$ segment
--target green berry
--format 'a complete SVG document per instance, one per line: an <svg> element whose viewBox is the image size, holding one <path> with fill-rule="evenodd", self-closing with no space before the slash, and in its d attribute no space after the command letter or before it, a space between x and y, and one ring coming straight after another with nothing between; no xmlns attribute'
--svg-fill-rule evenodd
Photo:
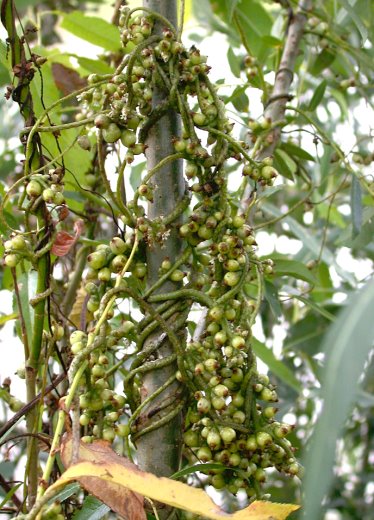
<svg viewBox="0 0 374 520"><path fill-rule="evenodd" d="M235 440L236 438L236 432L233 428L229 427L224 427L220 429L220 435L222 439L225 444L229 444Z"/></svg>
<svg viewBox="0 0 374 520"><path fill-rule="evenodd" d="M42 193L42 187L40 183L38 181L34 180L30 180L28 184L27 183L26 191L27 195L31 198L35 198L41 195Z"/></svg>
<svg viewBox="0 0 374 520"><path fill-rule="evenodd" d="M103 138L107 143L113 143L119 140L121 136L121 131L119 127L114 123L110 123L107 128L103 128L102 132Z"/></svg>

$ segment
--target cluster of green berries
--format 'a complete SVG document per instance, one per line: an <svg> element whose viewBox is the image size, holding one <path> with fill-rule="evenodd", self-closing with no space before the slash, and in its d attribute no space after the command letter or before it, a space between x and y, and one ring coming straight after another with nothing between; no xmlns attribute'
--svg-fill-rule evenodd
<svg viewBox="0 0 374 520"><path fill-rule="evenodd" d="M15 268L17 266L21 259L30 256L32 253L31 246L27 239L23 235L19 234L15 234L12 238L9 239L4 242L4 265L11 268Z"/></svg>
<svg viewBox="0 0 374 520"><path fill-rule="evenodd" d="M129 435L129 426L120 422L125 402L125 397L115 392L110 386L110 379L108 375L113 357L113 350L123 338L130 338L135 325L130 321L126 321L114 333L107 324L107 335L103 346L91 352L88 357L89 368L87 377L82 383L86 390L79 397L79 404L81 413L79 421L84 433L82 440L91 443L94 439L101 438L112 443L116 436L123 437ZM89 335L77 329L70 336L70 344L71 352L75 357L86 348Z"/></svg>
<svg viewBox="0 0 374 520"><path fill-rule="evenodd" d="M177 40L174 31L167 26L161 33L153 34L154 21L151 16L139 16L124 8L119 23L122 42L130 54L125 68L109 79L95 75L88 78L92 87L85 95L85 116L94 117L94 124L107 144L121 143L126 149L124 161L131 164L135 155L144 153L147 125L152 125L152 109L156 114L159 107L152 107L155 86L171 93L166 103L181 115L182 133L173 139L174 151L185 160L185 173L195 205L186 222L179 226L179 233L191 251L190 258L177 269L170 258L165 258L160 269L160 275L168 273L171 280L201 292L210 302L204 329L200 337L186 345L185 374L177 373L177 377L182 383L186 374L195 390L188 398L188 428L185 434L186 453L203 462L220 462L224 466L209 476L210 482L218 489L225 487L234 493L243 487L250 497L259 495L258 485L266 480L266 468L274 467L291 475L297 475L299 470L291 445L285 437L291 430L291 426L274 421L277 393L266 376L258 374L252 349L250 328L258 309L246 292L246 285L264 274L273 274L272 261L262 261L255 255L256 241L252 230L227 193L225 162L233 159L244 164L242 174L250 178L253 184L272 185L277 173L270 158L260 162L251 160L247 153L249 146L231 136L233 126L226 116L224 107L208 77L209 68L205 57L194 47L188 50ZM138 251L132 261L129 273L124 273L135 236L132 229L127 238L116 237L107 245L101 244L86 259L89 267L85 287L89 297L87 307L98 320L102 311L100 303L117 275L132 276L143 281L147 268ZM121 404L107 385L106 370L108 356L106 352L90 354L90 381L86 383L87 391L81 395L81 424L87 431L87 440L97 437L113 440L117 432ZM149 220L138 198L153 201L152 181L140 183L133 200L126 204L133 219L123 218L124 225L137 229L149 245L167 235L168 229L161 229L159 222ZM271 122L266 120L262 123L250 123L253 137L270 129ZM73 355L85 347L84 340L71 341ZM134 341L133 329L124 336ZM256 64L247 60L247 67L255 68ZM114 334L108 324L108 339Z"/></svg>
<svg viewBox="0 0 374 520"><path fill-rule="evenodd" d="M44 506L41 512L41 520L63 520L65 519L65 515L63 513L62 507L60 502L56 501L55 501L49 505Z"/></svg>

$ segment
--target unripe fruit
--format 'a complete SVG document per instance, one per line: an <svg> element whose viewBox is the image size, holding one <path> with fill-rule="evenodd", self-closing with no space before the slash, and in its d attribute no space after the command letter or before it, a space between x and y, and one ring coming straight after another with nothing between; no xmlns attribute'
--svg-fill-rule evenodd
<svg viewBox="0 0 374 520"><path fill-rule="evenodd" d="M107 129L112 122L110 118L104 114L99 114L95 117L94 122L94 123L97 128L106 129Z"/></svg>
<svg viewBox="0 0 374 520"><path fill-rule="evenodd" d="M216 474L218 475L213 475L211 478L211 485L215 487L213 488L220 490L225 488L226 487L226 483L222 474Z"/></svg>
<svg viewBox="0 0 374 520"><path fill-rule="evenodd" d="M51 188L47 188L43 190L42 195L43 200L48 203L52 203L54 201L55 193Z"/></svg>
<svg viewBox="0 0 374 520"><path fill-rule="evenodd" d="M175 269L170 275L170 279L174 282L180 282L183 280L184 276L184 272L178 269Z"/></svg>
<svg viewBox="0 0 374 520"><path fill-rule="evenodd" d="M193 119L194 123L198 126L203 126L206 122L206 116L203 114L198 112L193 114Z"/></svg>
<svg viewBox="0 0 374 520"><path fill-rule="evenodd" d="M71 344L73 344L79 342L84 341L88 338L87 337L86 333L80 330L75 330L77 331L72 332L69 339Z"/></svg>
<svg viewBox="0 0 374 520"><path fill-rule="evenodd" d="M117 435L120 437L127 437L130 433L130 428L128 424L119 424L121 425L117 425L116 430L115 429Z"/></svg>
<svg viewBox="0 0 374 520"><path fill-rule="evenodd" d="M85 345L83 342L79 342L79 341L71 345L71 353L72 351L73 355L77 355L83 349Z"/></svg>
<svg viewBox="0 0 374 520"><path fill-rule="evenodd" d="M207 446L202 446L198 451L196 455L198 459L202 462L208 462L212 460L212 453L209 447Z"/></svg>
<svg viewBox="0 0 374 520"><path fill-rule="evenodd" d="M79 422L81 426L88 426L91 420L89 415L87 414L82 414L79 419Z"/></svg>
<svg viewBox="0 0 374 520"><path fill-rule="evenodd" d="M105 250L101 249L100 249L88 255L87 260L87 261L89 265L92 269L98 270L105 266L108 260L107 254Z"/></svg>
<svg viewBox="0 0 374 520"><path fill-rule="evenodd" d="M223 331L219 331L221 332L217 332L214 336L214 343L219 346L223 346L226 343L227 337L226 333Z"/></svg>
<svg viewBox="0 0 374 520"><path fill-rule="evenodd" d="M213 307L209 310L208 315L209 319L210 319L213 321L217 321L217 322L221 321L224 315L224 309L220 307Z"/></svg>
<svg viewBox="0 0 374 520"><path fill-rule="evenodd" d="M220 429L220 435L222 439L225 444L229 444L236 439L236 432L233 428L229 427L224 427Z"/></svg>
<svg viewBox="0 0 374 520"><path fill-rule="evenodd" d="M228 466L234 467L239 466L240 462L241 462L241 458L239 454L237 453L232 453L229 458L228 464L230 465Z"/></svg>
<svg viewBox="0 0 374 520"><path fill-rule="evenodd" d="M231 343L232 347L236 349L241 349L245 348L245 340L242 336L236 335L232 338Z"/></svg>
<svg viewBox="0 0 374 520"><path fill-rule="evenodd" d="M257 443L256 439L254 435L250 435L247 439L246 443L246 447L248 451L256 451L258 446Z"/></svg>
<svg viewBox="0 0 374 520"><path fill-rule="evenodd" d="M197 431L191 430L186 431L183 436L184 442L187 446L192 447L198 447L200 443L199 440L199 436Z"/></svg>
<svg viewBox="0 0 374 520"><path fill-rule="evenodd" d="M93 366L91 370L91 374L95 377L103 377L105 374L105 370L101 365L97 364Z"/></svg>
<svg viewBox="0 0 374 520"><path fill-rule="evenodd" d="M266 432L258 432L256 435L256 441L258 445L260 448L264 448L270 445L273 441L271 435Z"/></svg>
<svg viewBox="0 0 374 520"><path fill-rule="evenodd" d="M113 272L118 273L122 271L126 265L128 258L122 254L117 254L113 259L111 263L111 268Z"/></svg>
<svg viewBox="0 0 374 520"><path fill-rule="evenodd" d="M105 267L101 269L100 270L98 273L98 279L101 281L105 282L109 282L111 278L111 271L109 268Z"/></svg>
<svg viewBox="0 0 374 520"><path fill-rule="evenodd" d="M135 277L140 279L145 277L147 272L147 268L145 264L141 262L137 262L139 263L136 263L132 271L132 273Z"/></svg>
<svg viewBox="0 0 374 520"><path fill-rule="evenodd" d="M205 414L210 410L211 406L211 404L209 400L204 397L203 397L199 399L197 403L197 409L199 413Z"/></svg>
<svg viewBox="0 0 374 520"><path fill-rule="evenodd" d="M118 421L120 413L119 415L119 413L115 411L111 411L105 415L105 421L114 422Z"/></svg>
<svg viewBox="0 0 374 520"><path fill-rule="evenodd" d="M266 473L263 468L258 468L254 473L254 477L257 481L262 483L266 481Z"/></svg>
<svg viewBox="0 0 374 520"><path fill-rule="evenodd" d="M109 442L113 442L116 434L114 428L104 428L102 433L102 437L104 441L105 440Z"/></svg>
<svg viewBox="0 0 374 520"><path fill-rule="evenodd" d="M121 131L119 127L114 123L110 123L106 129L105 127L102 131L103 139L108 143L113 143L119 140L121 136Z"/></svg>
<svg viewBox="0 0 374 520"><path fill-rule="evenodd" d="M4 259L4 263L7 267L14 268L15 268L19 261L19 256L15 254L7 254Z"/></svg>
<svg viewBox="0 0 374 520"><path fill-rule="evenodd" d="M12 396L11 396L8 403L10 410L15 413L19 411L23 408L24 404L23 402L16 398Z"/></svg>
<svg viewBox="0 0 374 520"><path fill-rule="evenodd" d="M11 249L16 249L14 250L20 251L26 249L27 245L25 240L23 236L21 235L17 235L10 240L11 244Z"/></svg>
<svg viewBox="0 0 374 520"><path fill-rule="evenodd" d="M219 396L216 396L212 397L212 405L215 410L223 410L225 407L226 409L226 403L224 398Z"/></svg>
<svg viewBox="0 0 374 520"><path fill-rule="evenodd" d="M270 166L264 166L261 170L261 177L266 180L269 180L276 177L278 174L277 170L274 167Z"/></svg>
<svg viewBox="0 0 374 520"><path fill-rule="evenodd" d="M238 408L242 407L244 404L244 398L241 394L237 393L239 394L235 394L232 399L232 402L235 407Z"/></svg>
<svg viewBox="0 0 374 520"><path fill-rule="evenodd" d="M270 419L274 417L277 411L277 408L273 407L267 407L263 409L262 414L262 415L268 419Z"/></svg>
<svg viewBox="0 0 374 520"><path fill-rule="evenodd" d="M208 435L207 438L207 443L209 447L213 450L219 449L221 442L221 437L219 433L215 430L211 430Z"/></svg>
<svg viewBox="0 0 374 520"><path fill-rule="evenodd" d="M219 397L224 397L228 396L229 392L228 388L225 385L219 384L213 388L213 393Z"/></svg>
<svg viewBox="0 0 374 520"><path fill-rule="evenodd" d="M238 284L238 283L240 279L240 274L237 272L227 272L224 276L224 283L230 287L233 287Z"/></svg>
<svg viewBox="0 0 374 520"><path fill-rule="evenodd" d="M55 323L51 325L51 331L53 335L53 336L57 341L62 339L64 336L64 329L62 325Z"/></svg>
<svg viewBox="0 0 374 520"><path fill-rule="evenodd" d="M239 424L243 424L246 418L245 414L243 411L239 410L237 410L233 415L232 417L234 422L236 422Z"/></svg>
<svg viewBox="0 0 374 520"><path fill-rule="evenodd" d="M42 187L40 183L38 181L34 180L30 180L26 187L26 191L27 195L31 198L35 198L41 195L42 191Z"/></svg>
<svg viewBox="0 0 374 520"><path fill-rule="evenodd" d="M136 137L136 132L131 130L126 129L122 131L121 136L121 141L123 145L129 148L130 147L134 146L136 143L137 138Z"/></svg>
<svg viewBox="0 0 374 520"><path fill-rule="evenodd" d="M111 249L112 253L116 255L123 254L127 247L126 243L119 237L113 237L109 244Z"/></svg>

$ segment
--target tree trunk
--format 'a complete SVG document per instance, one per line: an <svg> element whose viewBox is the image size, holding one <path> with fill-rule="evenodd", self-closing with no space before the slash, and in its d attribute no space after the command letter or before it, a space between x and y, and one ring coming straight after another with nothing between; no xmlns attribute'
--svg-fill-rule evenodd
<svg viewBox="0 0 374 520"><path fill-rule="evenodd" d="M180 457L182 428L182 416L180 412L178 415L161 427L142 436L136 441L138 462L140 468L160 476L168 476L178 469ZM181 160L175 160L162 168L153 176L153 202L148 204L148 218L152 221L173 211L184 194L184 184ZM172 109L163 115L150 130L146 143L148 147L146 153L148 171L164 158L174 153L172 138L181 134L179 117ZM164 242L149 245L147 250L148 286L152 286L158 279L161 262L167 257L173 261L180 254L182 246L177 227L178 221L174 221ZM146 407L137 423L145 428L163 417L175 408L178 397L178 383L175 382L165 390ZM141 394L142 401L151 395L177 371L176 362L161 369L155 370L145 375L142 381ZM177 22L176 0L144 0L143 5L163 15L175 26ZM156 359L162 359L175 353L167 337L156 352ZM154 86L153 107L160 104L168 94ZM162 293L175 289L179 286L172 282L166 282L156 291ZM159 329L145 341L145 347L162 334L163 330ZM171 401L171 405L157 413L152 415L162 404ZM157 22L156 31L161 32L163 27ZM168 320L170 326L175 319L175 315Z"/></svg>

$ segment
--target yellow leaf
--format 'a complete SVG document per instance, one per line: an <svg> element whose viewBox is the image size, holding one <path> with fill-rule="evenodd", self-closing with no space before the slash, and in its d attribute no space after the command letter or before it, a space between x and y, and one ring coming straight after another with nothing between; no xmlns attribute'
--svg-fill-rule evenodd
<svg viewBox="0 0 374 520"><path fill-rule="evenodd" d="M290 513L298 509L297 505L256 501L246 508L231 514L226 513L217 506L204 491L164 477L159 478L152 474L141 471L136 466L131 464L127 459L118 455L110 448L108 444L101 441L99 447L96 442L91 445L85 445L79 455L80 460L89 459L90 461L79 462L69 467L63 475L48 489L58 488L73 480L79 480L84 488L84 481L86 477L94 477L104 482L113 484L134 492L176 508L185 510L213 520L220 520L224 518L230 520L285 520ZM65 464L69 462L71 451L71 440L63 441L62 458Z"/></svg>
<svg viewBox="0 0 374 520"><path fill-rule="evenodd" d="M81 325L81 317L83 309L85 306L86 293L82 286L77 292L77 295L72 309L69 316L69 320L74 324L77 329L80 329ZM90 321L93 317L91 313L86 310L86 321Z"/></svg>

